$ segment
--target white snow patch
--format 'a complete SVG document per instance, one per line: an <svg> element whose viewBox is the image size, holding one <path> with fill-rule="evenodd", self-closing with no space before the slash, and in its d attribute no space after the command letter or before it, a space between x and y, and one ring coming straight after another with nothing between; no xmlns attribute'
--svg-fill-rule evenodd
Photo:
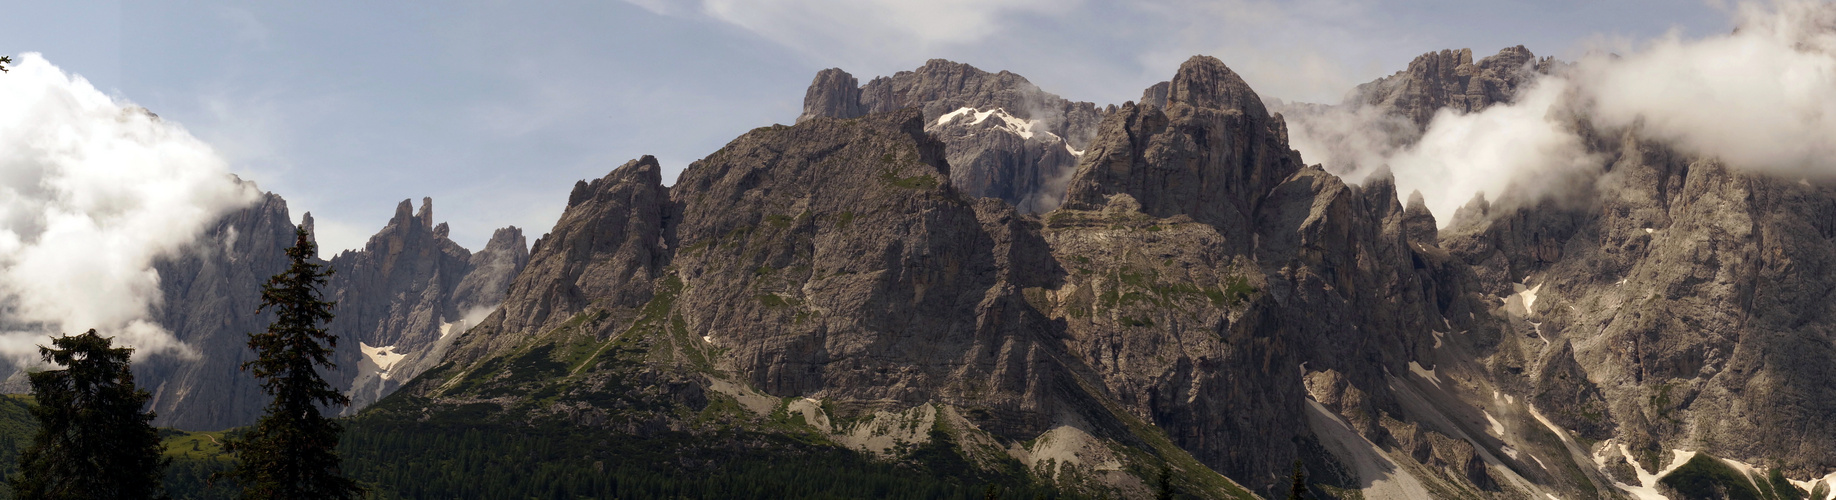
<svg viewBox="0 0 1836 500"><path fill-rule="evenodd" d="M1817 478L1806 481L1788 480L1793 484L1804 489L1806 491L1814 491L1817 485L1820 483L1828 485L1831 489L1825 496L1817 498L1812 498L1809 500L1829 500L1836 499L1836 471L1821 478Z"/></svg>
<svg viewBox="0 0 1836 500"><path fill-rule="evenodd" d="M1643 229L1647 234L1651 234L1655 232L1656 231L1652 228L1643 228Z"/></svg>
<svg viewBox="0 0 1836 500"><path fill-rule="evenodd" d="M702 339L707 343L712 344L713 342L712 337L710 336L702 336Z"/></svg>
<svg viewBox="0 0 1836 500"><path fill-rule="evenodd" d="M1806 178L1800 178L1797 183L1808 187L1813 185ZM1820 500L1826 500L1824 499L1817 499Z"/></svg>
<svg viewBox="0 0 1836 500"><path fill-rule="evenodd" d="M1490 431L1494 436L1503 437L1506 430L1502 423L1491 415L1488 411L1482 410L1483 413L1490 425Z"/></svg>
<svg viewBox="0 0 1836 500"><path fill-rule="evenodd" d="M1657 486L1659 479L1678 468L1696 455L1694 451L1673 450L1673 459L1665 468L1655 473L1648 472L1632 457L1627 446L1623 444L1614 445L1621 455L1632 467L1639 480L1640 485L1628 485L1614 481L1615 486L1640 500L1669 500L1659 492ZM1604 465L1604 458L1597 458L1597 462Z"/></svg>
<svg viewBox="0 0 1836 500"><path fill-rule="evenodd" d="M396 352L394 346L373 347L360 341L360 350L370 365L375 365L375 373L385 380L390 379L389 370L398 362L405 358L405 353Z"/></svg>
<svg viewBox="0 0 1836 500"><path fill-rule="evenodd" d="M936 121L933 126L943 126L953 121L957 118L966 114L971 114L976 112L975 108L967 107L963 107L939 117ZM975 121L978 123L982 120L979 118Z"/></svg>
<svg viewBox="0 0 1836 500"><path fill-rule="evenodd" d="M1519 455L1519 451L1509 445L1505 445L1500 449L1508 456L1513 459L1517 459Z"/></svg>
<svg viewBox="0 0 1836 500"><path fill-rule="evenodd" d="M1024 139L1032 139L1036 133L1042 133L1056 138L1056 135L1042 130L1035 133L1034 127L1038 125L1038 120L1023 120L1008 113L1002 108L996 108L986 111L981 111L968 107L963 107L939 117L933 126L943 126L954 122L965 115L973 115L974 119L965 125L971 126L979 124L991 117L1000 119L1003 123L1000 128L1020 136ZM1073 154L1082 155L1079 151L1071 150Z"/></svg>
<svg viewBox="0 0 1836 500"><path fill-rule="evenodd" d="M1085 151L1077 150L1073 148L1066 142L1065 147L1070 154L1081 157L1085 154Z"/></svg>
<svg viewBox="0 0 1836 500"><path fill-rule="evenodd" d="M1442 388L1435 370L1425 369L1415 361L1411 361L1409 365L1412 372L1425 378L1432 383L1438 388Z"/></svg>
<svg viewBox="0 0 1836 500"><path fill-rule="evenodd" d="M1829 492L1822 498L1814 498L1810 500L1836 500L1836 471L1821 478L1807 481L1793 481L1791 482L1802 487L1807 491L1814 491L1819 483L1826 485L1830 488Z"/></svg>
<svg viewBox="0 0 1836 500"><path fill-rule="evenodd" d="M1444 333L1437 331L1430 331L1433 335L1434 339L1434 343L1433 348L1438 349L1442 346L1443 342Z"/></svg>
<svg viewBox="0 0 1836 500"><path fill-rule="evenodd" d="M1538 283L1535 287L1527 287L1522 284L1513 284L1516 293L1504 299L1507 312L1520 317L1526 317L1531 315L1542 284Z"/></svg>

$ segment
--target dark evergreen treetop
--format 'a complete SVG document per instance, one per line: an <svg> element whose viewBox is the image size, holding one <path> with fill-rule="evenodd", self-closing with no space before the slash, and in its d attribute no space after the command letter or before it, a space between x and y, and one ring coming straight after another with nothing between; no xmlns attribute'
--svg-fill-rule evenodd
<svg viewBox="0 0 1836 500"><path fill-rule="evenodd" d="M129 367L132 348L114 348L110 338L100 336L93 329L81 335L56 337L51 348L39 347L44 361L66 367L29 374L29 380L37 405L30 410L41 426L30 447L20 454L20 472L7 480L17 499L138 499L165 498L161 481L170 459L163 458L159 435L150 424L155 415L141 410L151 395L135 386Z"/></svg>
<svg viewBox="0 0 1836 500"><path fill-rule="evenodd" d="M320 291L331 271L314 262L318 249L308 233L302 228L296 230L296 244L286 250L291 262L289 269L271 278L263 287L260 311L273 311L276 318L266 332L250 334L249 346L258 357L242 366L259 378L262 389L274 397L265 414L251 431L228 445L239 461L229 476L241 482L245 499L352 499L363 492L354 482L343 476L336 450L342 430L341 425L322 414L321 406L347 405L350 400L324 380L318 369L335 367L331 357L337 341L321 324L331 320L334 303L323 300Z"/></svg>

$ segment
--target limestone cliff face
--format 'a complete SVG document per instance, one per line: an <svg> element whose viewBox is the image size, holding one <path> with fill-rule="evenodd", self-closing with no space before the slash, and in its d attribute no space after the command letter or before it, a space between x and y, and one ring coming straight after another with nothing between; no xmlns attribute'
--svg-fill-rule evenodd
<svg viewBox="0 0 1836 500"><path fill-rule="evenodd" d="M512 226L498 230L486 248L475 255L449 239L446 223L435 224L430 197L416 213L409 200L402 200L390 222L359 250L346 250L327 263L335 272L328 281L326 297L338 304L328 329L343 341L338 347L339 372L332 380L333 386L346 387L353 404L343 410L348 414L361 409L437 362L444 354L451 336L472 326L498 305L511 280L528 260L520 230Z"/></svg>
<svg viewBox="0 0 1836 500"><path fill-rule="evenodd" d="M852 118L906 108L920 108L926 121L926 128L945 144L947 161L952 165L951 183L968 196L1000 198L1028 213L1045 212L1057 207L1071 173L1107 110L1086 102L1072 102L1046 92L1020 76L1008 72L988 73L969 65L934 59L914 71L904 71L890 77L879 77L858 88L854 77L837 68L820 71L806 94L804 112L798 123L816 117Z"/></svg>
<svg viewBox="0 0 1836 500"><path fill-rule="evenodd" d="M1836 188L1806 180L1779 178L1676 152L1631 130L1603 133L1602 152L1612 159L1600 175L1598 195L1584 203L1527 202L1504 197L1496 205L1475 201L1473 218L1449 229L1444 242L1500 295L1520 286L1534 290L1535 301L1522 308L1525 358L1547 357L1536 390L1582 400L1551 402L1545 413L1565 415L1574 429L1600 432L1631 448L1638 465L1649 471L1663 466L1673 449L1699 450L1753 464L1778 464L1799 477L1819 477L1836 469L1836 388L1836 375L1827 360L1836 353L1836 337L1831 336L1829 294L1836 290L1832 238L1836 238ZM1585 374L1584 380L1562 380L1549 374Z"/></svg>
<svg viewBox="0 0 1836 500"><path fill-rule="evenodd" d="M195 359L172 356L153 356L136 363L138 382L154 395L149 408L158 414L155 424L186 429L213 430L251 423L263 410L268 401L253 378L239 368L253 357L247 348L247 333L265 330L273 315L257 314L262 284L289 265L283 250L293 244L295 227L288 215L286 202L279 196L267 192L256 204L226 215L189 248L154 263L160 279L162 299L155 320L180 340L198 351ZM310 226L311 215L303 217Z"/></svg>

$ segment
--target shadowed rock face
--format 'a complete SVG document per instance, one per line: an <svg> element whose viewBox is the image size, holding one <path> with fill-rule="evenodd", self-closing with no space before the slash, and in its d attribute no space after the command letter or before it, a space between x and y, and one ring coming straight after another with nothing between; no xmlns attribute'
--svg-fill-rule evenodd
<svg viewBox="0 0 1836 500"><path fill-rule="evenodd" d="M434 223L431 199L425 198L417 214L409 200L402 200L389 223L368 241L362 250L341 252L328 263L335 272L328 281L326 297L338 304L328 329L344 341L338 345L339 373L332 381L334 386L347 387L353 403L343 411L350 415L392 391L442 358L448 343L443 341L471 326L499 304L509 284L528 259L520 229L511 226L497 231L484 250L474 254L447 238L447 225Z"/></svg>
<svg viewBox="0 0 1836 500"><path fill-rule="evenodd" d="M326 375L335 387L351 387L352 412L376 400L440 359L443 352L442 334L464 329L467 314L479 318L501 301L511 279L528 260L520 229L501 228L482 252L471 253L446 238L446 224L433 224L429 200L416 215L405 200L390 223L361 250L344 252L327 263L336 271L323 291L326 298L337 302L329 329L341 338L335 353L338 369ZM254 356L246 347L248 333L264 330L273 320L272 314L257 314L262 284L289 265L283 251L293 243L294 227L282 197L269 193L250 207L228 214L188 248L155 262L163 294L156 320L179 340L199 351L197 358L154 356L136 363L137 377L154 395L149 407L159 415L154 424L190 430L216 430L254 423L269 401L241 364ZM381 359L364 355L364 346L392 346ZM306 213L301 225L311 231L313 217ZM376 365L375 358L393 363L387 367Z"/></svg>
<svg viewBox="0 0 1836 500"><path fill-rule="evenodd" d="M1072 102L1043 91L1024 78L1007 72L990 73L965 65L935 58L916 70L878 78L857 89L855 78L837 68L820 71L806 94L804 112L798 123L816 117L853 118L911 107L921 109L928 130L945 144L947 161L952 165L951 183L968 196L1000 198L1028 213L1047 212L1060 204L1067 180L1105 112L1088 102Z"/></svg>
<svg viewBox="0 0 1836 500"><path fill-rule="evenodd" d="M148 407L158 415L155 425L201 430L213 430L252 423L269 402L253 378L239 366L254 357L246 346L248 333L264 330L272 320L272 314L257 314L262 284L289 266L284 251L293 244L295 227L288 215L286 202L279 196L267 192L256 204L226 215L189 248L154 263L161 285L162 300L156 320L179 340L199 351L196 360L170 356L152 356L135 363L138 383L154 395ZM308 214L302 222L310 227L312 217Z"/></svg>

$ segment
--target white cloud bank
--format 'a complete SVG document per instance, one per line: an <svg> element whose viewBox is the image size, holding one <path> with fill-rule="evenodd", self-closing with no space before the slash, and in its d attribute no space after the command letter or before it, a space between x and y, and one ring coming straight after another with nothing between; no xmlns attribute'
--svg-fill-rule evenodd
<svg viewBox="0 0 1836 500"><path fill-rule="evenodd" d="M9 73L0 74L0 358L29 362L37 357L36 345L48 344L47 336L96 329L137 350L137 355L190 352L150 318L158 304L160 278L150 265L156 258L190 244L205 227L228 211L251 204L258 195L254 187L235 182L223 158L177 125L161 121L140 108L109 98L83 79L66 74L37 54L27 53Z"/></svg>
<svg viewBox="0 0 1836 500"><path fill-rule="evenodd" d="M1729 35L1687 41L1672 34L1622 58L1594 57L1582 61L1575 72L1581 93L1592 103L1592 117L1599 124L1618 128L1640 122L1646 134L1669 140L1684 151L1718 157L1740 167L1772 170L1784 174L1836 175L1836 3L1795 1L1767 5L1748 3L1737 7L1738 31Z"/></svg>
<svg viewBox="0 0 1836 500"><path fill-rule="evenodd" d="M1616 55L1599 50L1557 75L1545 76L1522 88L1513 102L1466 115L1443 108L1416 139L1411 129L1398 132L1394 117L1364 109L1293 115L1293 145L1309 162L1322 162L1352 182L1385 165L1395 174L1400 196L1418 189L1442 226L1449 222L1454 211L1479 192L1496 201L1508 189L1533 199L1570 188L1571 174L1599 171L1605 159L1588 152L1573 127L1580 119L1605 130L1634 128L1683 152L1720 159L1735 167L1793 176L1836 177L1836 4L1808 1L1782 1L1769 4L1745 3L1733 10L1739 29L1729 34L1687 40L1674 33Z"/></svg>

